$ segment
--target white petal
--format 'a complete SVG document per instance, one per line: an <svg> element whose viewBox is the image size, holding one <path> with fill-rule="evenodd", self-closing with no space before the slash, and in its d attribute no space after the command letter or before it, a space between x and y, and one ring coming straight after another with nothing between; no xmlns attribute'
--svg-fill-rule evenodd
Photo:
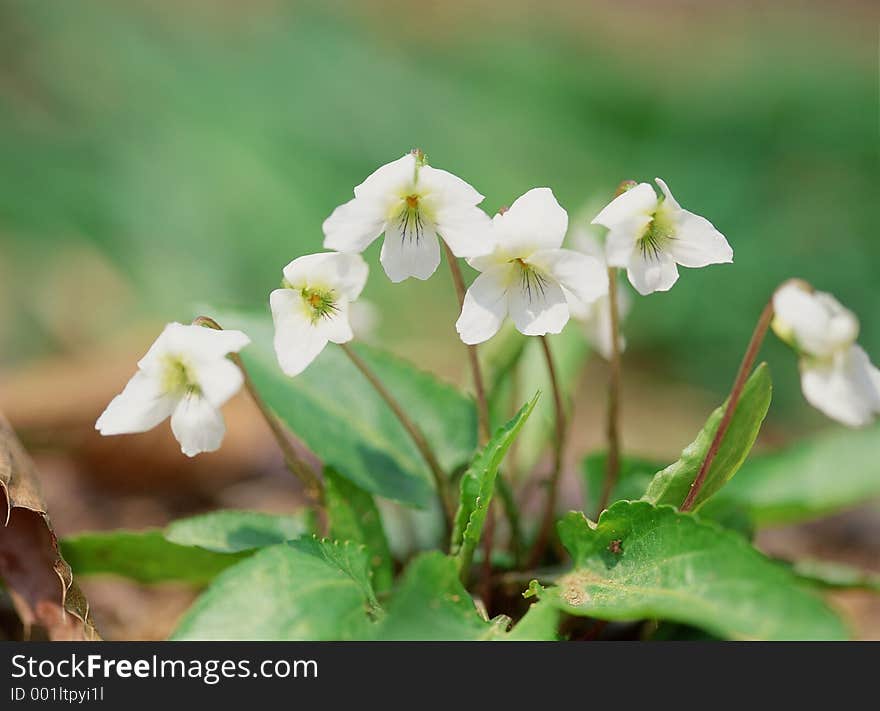
<svg viewBox="0 0 880 711"><path fill-rule="evenodd" d="M602 302L601 298L591 303L587 303L579 299L569 291L563 287L563 292L567 301L571 318L585 323L594 319L594 309Z"/></svg>
<svg viewBox="0 0 880 711"><path fill-rule="evenodd" d="M674 197L664 180L658 177L654 179L655 181L661 189L665 197L665 205L673 210L680 210L681 206Z"/></svg>
<svg viewBox="0 0 880 711"><path fill-rule="evenodd" d="M492 221L486 213L478 207L454 209L445 209L438 212L436 229L441 238L445 241L455 256L463 258L474 258L489 254L492 250L493 244L491 232Z"/></svg>
<svg viewBox="0 0 880 711"><path fill-rule="evenodd" d="M568 321L570 314L568 305L561 286L549 276L539 285L532 284L530 288L525 288L520 281L514 280L509 289L509 309L510 315L517 329L525 335L540 335L560 333Z"/></svg>
<svg viewBox="0 0 880 711"><path fill-rule="evenodd" d="M646 295L658 291L667 291L674 285L678 278L677 266L671 256L664 252L660 252L656 257L651 253L643 255L637 248L634 252L627 268L627 274L630 282L641 295Z"/></svg>
<svg viewBox="0 0 880 711"><path fill-rule="evenodd" d="M221 412L204 398L194 394L183 397L172 414L171 423L172 431L180 444L182 452L191 458L199 453L215 451L220 447L225 431L225 424Z"/></svg>
<svg viewBox="0 0 880 711"><path fill-rule="evenodd" d="M194 376L205 399L214 407L219 408L238 392L243 383L243 375L240 369L232 362L226 358L223 358L194 366Z"/></svg>
<svg viewBox="0 0 880 711"><path fill-rule="evenodd" d="M671 254L677 263L683 266L696 268L706 266L710 264L729 263L733 261L733 251L726 239L707 219L685 210L680 210L675 215L675 234L664 247Z"/></svg>
<svg viewBox="0 0 880 711"><path fill-rule="evenodd" d="M587 333L588 340L604 359L611 360L613 353L613 335L612 322L610 314L610 300L606 297L597 302L595 308L595 316ZM618 334L618 345L621 353L625 350L626 343L622 330Z"/></svg>
<svg viewBox="0 0 880 711"><path fill-rule="evenodd" d="M313 327L317 328L323 337L332 342L338 344L347 342L353 339L354 335L350 322L350 304L344 299L336 302L336 311L325 316L315 323Z"/></svg>
<svg viewBox="0 0 880 711"><path fill-rule="evenodd" d="M170 349L174 347L176 342L179 338L178 334L182 330L186 330L187 326L177 322L173 322L167 324L161 333L151 345L146 354L137 363L138 367L143 369L150 370L161 364L164 355L168 354Z"/></svg>
<svg viewBox="0 0 880 711"><path fill-rule="evenodd" d="M479 275L471 285L465 296L461 313L456 323L456 329L464 343L472 345L486 341L497 333L508 311L508 289L512 276L513 268L508 265L492 267Z"/></svg>
<svg viewBox="0 0 880 711"><path fill-rule="evenodd" d="M615 198L592 220L592 224L600 224L612 230L635 217L641 218L652 214L657 206L657 195L649 183L641 183Z"/></svg>
<svg viewBox="0 0 880 711"><path fill-rule="evenodd" d="M554 249L535 252L528 258L527 262L536 266L543 272L548 273L579 300L589 304L608 293L608 275L607 268L599 259L569 249Z"/></svg>
<svg viewBox="0 0 880 711"><path fill-rule="evenodd" d="M436 270L440 262L440 246L432 224L423 221L417 230L408 225L403 225L399 219L388 225L380 256L380 260L389 279L396 283L412 277L422 280L428 279Z"/></svg>
<svg viewBox="0 0 880 711"><path fill-rule="evenodd" d="M181 356L192 362L201 362L210 361L225 357L228 353L237 352L251 342L248 336L239 330L219 330L197 325L186 325L178 323L172 323L167 325L148 352L138 363L139 367L151 372L162 366L162 356L169 355Z"/></svg>
<svg viewBox="0 0 880 711"><path fill-rule="evenodd" d="M567 230L568 216L566 212L559 204L550 188L534 188L517 199L504 214L497 215L493 218L492 229L492 238L497 248L514 256L525 257L534 251L541 249L553 249L561 247Z"/></svg>
<svg viewBox="0 0 880 711"><path fill-rule="evenodd" d="M449 172L426 165L419 169L416 190L425 211L434 223L436 232L445 241L456 256L465 258L486 254L491 250L489 235L491 220L482 210L476 207L483 200L483 196L465 181Z"/></svg>
<svg viewBox="0 0 880 711"><path fill-rule="evenodd" d="M851 344L858 335L859 325L855 315L829 294L824 292L811 293L796 281L789 281L774 293L773 302L775 315L774 328L785 340L790 334L798 348L811 355L822 358L829 356L843 346Z"/></svg>
<svg viewBox="0 0 880 711"><path fill-rule="evenodd" d="M623 221L608 232L606 239L606 257L608 265L618 267L627 267L634 254L637 241L644 232L652 217L646 214L640 214Z"/></svg>
<svg viewBox="0 0 880 711"><path fill-rule="evenodd" d="M865 352L859 346L852 346L849 350L837 354L832 361L819 364L806 361L802 362L801 382L804 395L808 402L829 417L851 427L858 427L870 424L880 411L880 373L870 362Z"/></svg>
<svg viewBox="0 0 880 711"><path fill-rule="evenodd" d="M324 330L313 327L307 308L298 292L290 289L277 289L270 294L270 304L275 327L274 344L277 358L283 372L292 377L298 375L317 357L327 344L328 338Z"/></svg>
<svg viewBox="0 0 880 711"><path fill-rule="evenodd" d="M325 238L323 244L325 248L344 252L359 253L364 250L384 231L388 208L384 201L371 201L367 198L355 198L337 207L323 223L322 227Z"/></svg>
<svg viewBox="0 0 880 711"><path fill-rule="evenodd" d="M607 297L596 302L594 309L594 318L588 321L586 329L588 340L604 359L610 360L613 354L613 343L610 310L610 301ZM621 334L619 339L620 351L624 349L624 340Z"/></svg>
<svg viewBox="0 0 880 711"><path fill-rule="evenodd" d="M114 397L97 421L95 427L102 435L113 435L127 433L139 433L152 429L171 414L177 402L177 398L167 395L162 391L160 379L139 370L131 379L120 394Z"/></svg>
<svg viewBox="0 0 880 711"><path fill-rule="evenodd" d="M419 170L417 184L418 193L425 199L429 200L436 209L471 207L481 203L484 197L464 180L447 171L426 165Z"/></svg>
<svg viewBox="0 0 880 711"><path fill-rule="evenodd" d="M361 184L354 188L355 197L365 199L369 202L380 202L390 199L396 200L414 184L416 172L416 163L415 156L410 152L398 159L380 167L364 180Z"/></svg>
<svg viewBox="0 0 880 711"><path fill-rule="evenodd" d="M357 299L366 284L369 269L366 262L360 255L331 252L304 255L289 263L283 271L286 280L296 289L309 288L321 288L333 290L352 301Z"/></svg>

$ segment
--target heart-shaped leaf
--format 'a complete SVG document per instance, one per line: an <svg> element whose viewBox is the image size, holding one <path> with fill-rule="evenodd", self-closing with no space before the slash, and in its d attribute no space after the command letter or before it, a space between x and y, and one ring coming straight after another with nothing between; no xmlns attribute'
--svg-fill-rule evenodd
<svg viewBox="0 0 880 711"><path fill-rule="evenodd" d="M164 535L168 541L184 546L193 546L220 553L232 553L260 548L292 540L315 531L314 515L310 510L304 509L299 512L289 515L276 515L258 512L233 510L222 510L178 520L166 526Z"/></svg>
<svg viewBox="0 0 880 711"><path fill-rule="evenodd" d="M272 410L324 463L365 491L415 506L426 507L435 495L431 475L410 437L383 400L338 347L330 343L305 372L294 378L286 377L279 368L272 344L272 325L269 317L218 314L217 319L224 327L244 330L253 340L241 355L257 389ZM363 345L355 345L355 349L420 428L433 447L444 470L451 471L468 461L476 445L476 414L473 401L452 386L384 351Z"/></svg>
<svg viewBox="0 0 880 711"><path fill-rule="evenodd" d="M370 614L378 614L378 607L371 587L368 555L361 545L306 538L297 541L265 548L221 574L202 595L184 617L173 636L176 640L332 640L361 639L370 636Z"/></svg>
<svg viewBox="0 0 880 711"><path fill-rule="evenodd" d="M351 541L363 544L368 552L370 565L373 575L372 581L374 590L381 593L390 588L393 578L393 565L388 543L384 531L381 517L373 497L327 467L324 471L325 491L325 502L329 524L329 532L331 539Z"/></svg>
<svg viewBox="0 0 880 711"><path fill-rule="evenodd" d="M592 524L580 513L570 513L559 522L560 538L574 559L574 569L541 594L570 614L610 620L666 619L698 626L722 637L733 639L787 640L844 639L848 635L841 621L814 591L786 567L763 556L742 537L690 513L681 513L668 506L656 507L644 501L632 502L620 501L601 514L598 524Z"/></svg>

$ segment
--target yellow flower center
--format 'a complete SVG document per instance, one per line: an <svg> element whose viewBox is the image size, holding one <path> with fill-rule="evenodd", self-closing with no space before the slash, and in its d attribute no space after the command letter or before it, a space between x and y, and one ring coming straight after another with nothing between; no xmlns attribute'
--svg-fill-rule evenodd
<svg viewBox="0 0 880 711"><path fill-rule="evenodd" d="M199 394L201 390L190 367L180 356L172 355L167 355L163 360L162 387L163 393L178 395Z"/></svg>
<svg viewBox="0 0 880 711"><path fill-rule="evenodd" d="M669 214L661 205L655 212L637 243L643 257L647 259L659 259L660 254L665 248L669 241L675 239L675 225Z"/></svg>
<svg viewBox="0 0 880 711"><path fill-rule="evenodd" d="M324 318L330 318L337 313L339 309L336 303L336 297L335 292L331 289L324 289L304 287L300 292L310 312L310 317L313 324Z"/></svg>

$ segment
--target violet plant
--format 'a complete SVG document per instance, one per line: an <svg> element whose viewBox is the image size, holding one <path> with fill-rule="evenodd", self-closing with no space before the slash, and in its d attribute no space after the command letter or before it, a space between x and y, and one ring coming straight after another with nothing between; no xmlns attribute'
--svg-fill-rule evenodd
<svg viewBox="0 0 880 711"><path fill-rule="evenodd" d="M849 631L820 591L842 579L816 563L772 560L752 544L757 526L806 519L859 502L870 490L829 484L840 451L868 451L875 431L836 432L789 451L747 459L771 402L771 381L767 365L755 363L769 328L798 353L804 397L813 407L849 427L866 427L880 412L880 373L856 342L859 321L839 302L800 280L788 280L769 296L728 396L676 461L668 465L631 457L622 447L619 428L624 314L639 305L622 282L620 271L642 297L674 287L681 267L697 268L734 261L729 241L706 219L681 207L666 184L622 182L612 200L593 219L603 238L578 235L571 248L564 247L570 219L548 187L531 189L490 219L479 206L483 196L458 176L431 166L417 149L369 175L323 224L325 252L296 257L283 270L282 286L270 294L270 314L214 313L201 315L190 325L170 323L138 365L138 371L95 425L103 435L146 431L169 417L185 455L218 449L225 431L220 407L242 387L253 397L309 503L286 517L225 510L176 522L146 544L134 534L83 534L63 541L63 552L77 574L121 572L106 553L138 544L150 563L125 573L145 582L179 578L205 587L179 624L174 639L355 639L532 640L589 639L611 634L668 638L699 633L726 639L841 639ZM445 253L461 312L456 324L431 324L438 338L459 336L470 371L471 395L376 347L355 341L351 312L368 279L369 266L360 253L384 234L380 263L391 281L431 278ZM587 491L581 511L559 512L559 488L571 431L574 383L586 357L584 334L609 364L605 451L585 457L583 482ZM478 273L467 288L459 259ZM864 576L848 577L865 587L880 587ZM595 383L594 397L606 398L605 387Z"/></svg>

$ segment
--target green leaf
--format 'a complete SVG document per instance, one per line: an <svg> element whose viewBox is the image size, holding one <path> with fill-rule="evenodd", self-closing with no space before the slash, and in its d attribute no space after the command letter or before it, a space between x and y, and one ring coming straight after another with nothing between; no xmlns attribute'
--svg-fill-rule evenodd
<svg viewBox="0 0 880 711"><path fill-rule="evenodd" d="M544 599L552 600L569 614L612 620L665 619L698 626L720 636L733 639L843 639L848 636L842 622L820 597L788 569L765 557L740 536L690 513L681 513L668 506L656 507L649 503L621 501L603 513L597 524L591 524L579 513L570 513L559 522L559 536L574 559L574 570L544 592Z"/></svg>
<svg viewBox="0 0 880 711"><path fill-rule="evenodd" d="M544 354L538 339L524 336L513 329L505 339L510 342L497 347L499 355L491 360L496 363L495 375L491 381L489 397L492 422L505 422L511 411L522 402L523 396L537 391L552 392ZM532 471L555 435L555 410L553 398L547 397L537 404L534 414L518 438L516 445L517 475L521 476ZM585 338L578 328L567 328L560 334L548 337L562 393L573 393L589 352ZM519 349L515 346L524 340Z"/></svg>
<svg viewBox="0 0 880 711"><path fill-rule="evenodd" d="M315 532L315 524L312 511L306 510L290 515L273 515L265 513L233 510L221 510L172 522L165 530L165 538L170 542L185 546L193 546L220 553L231 553L259 548L296 539L305 534Z"/></svg>
<svg viewBox="0 0 880 711"><path fill-rule="evenodd" d="M177 640L338 640L361 639L369 636L372 623L368 613L378 614L378 608L369 580L370 574L367 554L361 545L306 538L300 540L263 549L220 575L187 612L173 636Z"/></svg>
<svg viewBox="0 0 880 711"><path fill-rule="evenodd" d="M503 639L507 641L554 641L558 639L558 626L561 615L559 607L546 600L540 600L530 605L526 613L507 635Z"/></svg>
<svg viewBox="0 0 880 711"><path fill-rule="evenodd" d="M287 378L278 367L272 343L272 325L269 317L218 314L218 321L226 328L239 328L248 333L253 342L241 354L259 393L290 430L329 466L365 491L412 505L426 507L435 495L431 475L410 437L383 400L338 347L331 343L305 372L295 378ZM421 429L434 448L441 465L447 472L467 463L476 445L476 415L473 401L458 390L396 357L374 348L359 344L355 348Z"/></svg>
<svg viewBox="0 0 880 711"><path fill-rule="evenodd" d="M621 460L619 477L609 499L610 503L620 500L637 500L647 488L658 471L664 468L662 464L635 457L625 457ZM733 500L724 497L726 489L722 489L699 512L700 517L710 519L724 527L738 532L749 540L754 537L755 526L746 507ZM586 511L596 511L598 504L594 500L602 490L606 474L607 456L603 451L587 456L582 463L587 495L584 498Z"/></svg>
<svg viewBox="0 0 880 711"><path fill-rule="evenodd" d="M880 496L880 426L861 430L840 429L823 436L819 436L778 452L750 459L737 476L723 491L724 499L734 501L749 511L750 516L761 526L799 522L829 514ZM715 508L714 500L705 509Z"/></svg>
<svg viewBox="0 0 880 711"><path fill-rule="evenodd" d="M492 499L498 469L507 451L534 409L541 393L536 393L529 402L522 406L518 413L502 427L498 429L482 450L475 456L473 461L462 477L460 484L460 500L453 527L451 548L457 559L460 569L468 567L481 535L483 525Z"/></svg>
<svg viewBox="0 0 880 711"><path fill-rule="evenodd" d="M369 557L370 567L373 573L372 584L376 592L383 592L391 587L393 576L392 558L384 531L380 514L372 496L329 468L324 469L325 495L330 537L337 540L353 541L365 545Z"/></svg>
<svg viewBox="0 0 880 711"><path fill-rule="evenodd" d="M833 561L826 561L811 559L802 559L791 564L791 568L796 575L805 580L828 588L847 589L861 589L880 593L880 574Z"/></svg>
<svg viewBox="0 0 880 711"><path fill-rule="evenodd" d="M387 614L377 629L377 639L386 640L427 641L431 640L452 641L469 641L493 639L503 634L506 623L488 622L480 616L469 594L460 582L457 567L453 559L435 551L422 554L412 561L405 572L402 580L388 604Z"/></svg>
<svg viewBox="0 0 880 711"><path fill-rule="evenodd" d="M694 506L695 511L731 479L746 459L754 443L770 404L772 386L768 368L763 362L755 370L746 382L739 402ZM725 403L713 412L695 440L685 448L679 460L655 475L642 499L655 504L669 504L677 507L682 504L706 456L724 413Z"/></svg>
<svg viewBox="0 0 880 711"><path fill-rule="evenodd" d="M77 575L110 574L123 576L142 583L154 583L168 581L178 581L196 584L206 584L227 568L239 562L246 554L222 554L194 547L184 546L168 541L160 529L141 532L119 531L104 533L87 533L65 538L60 543L62 554Z"/></svg>

